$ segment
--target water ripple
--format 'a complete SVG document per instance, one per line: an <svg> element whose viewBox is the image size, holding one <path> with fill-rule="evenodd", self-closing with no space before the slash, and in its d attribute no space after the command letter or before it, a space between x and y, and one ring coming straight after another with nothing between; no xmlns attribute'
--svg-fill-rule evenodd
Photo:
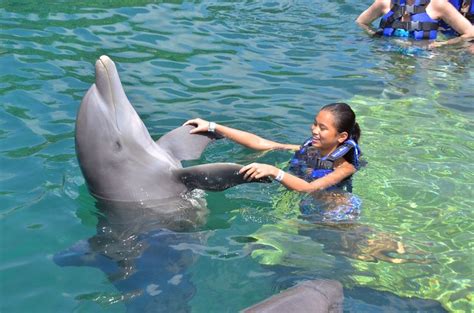
<svg viewBox="0 0 474 313"><path fill-rule="evenodd" d="M21 312L37 308L38 299L50 297L67 311L89 307L88 302L104 302L104 309L114 310L116 292L95 270L83 284L84 271L65 271L54 266L44 253L60 251L96 231L97 218L92 198L88 195L74 152L74 132L76 113L83 95L94 81L94 61L103 53L115 59L127 95L156 139L189 118L199 116L253 132L277 141L298 143L308 136L309 127L318 108L329 102L346 101L353 105L362 128L362 148L368 165L354 178L355 192L363 200L360 231L327 229L296 222L267 238L295 248L293 256L280 258L290 267L304 260L294 272L306 277L341 275L337 278L349 285L355 283L404 296L438 299L449 310L469 309L469 267L466 262L472 254L473 186L473 75L472 57L456 48L429 52L422 47L408 48L399 42L380 38L369 38L352 22L367 3L296 1L191 2L183 1L107 1L43 2L27 1L3 1L0 7L0 186L0 220L3 231L0 245L8 250L2 268L7 288L2 310ZM196 288L204 291L209 277L249 285L221 301L236 311L274 292L276 287L270 281L277 276L283 281L289 276L276 271L262 273L261 267L250 256L245 243L236 243L228 238L246 238L265 225L278 225L298 215L298 208L286 207L286 212L278 212L272 204L281 193L273 186L256 187L252 185L234 188L219 195L206 195L212 213L209 227L214 229L213 241L205 245L181 244L206 260L196 267ZM224 140L208 148L202 161L248 163L256 160L284 166L290 155L284 152L254 153ZM377 262L361 260L385 254L403 258L391 250L397 243L406 247L408 257L429 259L430 264ZM300 238L316 237L313 246L320 245L335 255L342 268L330 269L334 259L325 253L309 255L297 250ZM197 296L193 299L195 312L212 310L212 305ZM27 276L29 281L50 281L49 287L17 286ZM50 277L67 277L78 286L45 279L40 273L48 273ZM321 237L326 231L336 236L330 242ZM44 311L58 310L45 304ZM93 300L110 294L106 301Z"/></svg>

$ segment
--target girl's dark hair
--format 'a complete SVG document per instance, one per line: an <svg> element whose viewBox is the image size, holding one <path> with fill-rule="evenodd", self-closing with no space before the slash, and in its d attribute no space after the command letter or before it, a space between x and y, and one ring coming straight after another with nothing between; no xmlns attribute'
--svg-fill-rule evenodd
<svg viewBox="0 0 474 313"><path fill-rule="evenodd" d="M347 132L349 134L349 138L354 140L356 143L359 140L361 133L360 127L356 121L356 116L352 109L348 104L344 103L333 103L325 105L320 110L326 110L331 112L335 118L336 127L339 133L343 132Z"/></svg>

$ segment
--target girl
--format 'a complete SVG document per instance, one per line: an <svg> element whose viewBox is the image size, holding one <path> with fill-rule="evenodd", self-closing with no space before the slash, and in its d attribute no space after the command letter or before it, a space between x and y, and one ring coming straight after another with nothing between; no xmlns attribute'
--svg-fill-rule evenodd
<svg viewBox="0 0 474 313"><path fill-rule="evenodd" d="M287 149L297 151L290 162L289 172L284 172L280 169L268 164L253 163L243 167L239 172L244 174L244 178L250 180L268 177L275 179L291 190L309 193L326 189L333 186L339 187L351 192L351 177L357 170L359 166L358 158L360 154L360 150L357 144L360 134L359 124L355 120L355 114L349 105L345 103L333 103L325 106L319 111L311 127L312 137L305 141L301 146L290 144L284 144L271 141L250 133L203 120L199 118L189 120L183 124L197 126L190 133L204 132L208 131L217 133L251 149L258 150Z"/></svg>

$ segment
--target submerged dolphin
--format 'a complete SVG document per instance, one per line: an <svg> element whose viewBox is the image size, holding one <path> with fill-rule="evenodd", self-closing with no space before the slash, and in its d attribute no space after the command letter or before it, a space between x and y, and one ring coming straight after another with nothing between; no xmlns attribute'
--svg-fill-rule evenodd
<svg viewBox="0 0 474 313"><path fill-rule="evenodd" d="M175 197L195 188L210 190L222 190L246 182L238 172L242 165L227 163L206 164L185 168L180 164L182 160L198 159L208 143L217 138L215 134L189 134L190 126L179 127L163 136L155 143L144 124L127 98L114 63L108 56L101 56L96 63L96 82L90 88L82 100L76 123L75 143L78 160L90 192L97 200L142 203Z"/></svg>
<svg viewBox="0 0 474 313"><path fill-rule="evenodd" d="M191 249L179 249L184 246L206 246L208 237L212 235L213 231L202 230L197 231L192 227L199 222L200 207L206 206L204 199L198 197L193 199L194 205L186 205L185 201L176 197L171 200L165 199L151 207L143 207L133 204L128 208L124 202L122 207L115 202L110 203L110 206L101 201L96 204L99 210L96 234L85 240L80 240L72 246L55 254L53 260L58 266L91 267L100 269L118 293L103 292L103 297L117 299L128 313L159 312L191 312L191 306L189 302L196 292L190 269L200 256ZM92 301L103 304L103 300L94 297L78 301Z"/></svg>

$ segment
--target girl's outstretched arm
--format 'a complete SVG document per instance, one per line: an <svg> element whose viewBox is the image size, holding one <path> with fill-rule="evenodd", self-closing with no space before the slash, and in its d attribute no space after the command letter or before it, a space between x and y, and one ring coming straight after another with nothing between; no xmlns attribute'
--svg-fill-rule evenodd
<svg viewBox="0 0 474 313"><path fill-rule="evenodd" d="M289 144L284 144L265 139L254 134L215 123L213 124L205 120L199 118L191 119L184 123L184 125L194 125L197 127L190 132L194 133L211 131L215 132L233 141L251 149L263 151L268 150L276 149L293 150L298 150L300 146Z"/></svg>
<svg viewBox="0 0 474 313"><path fill-rule="evenodd" d="M353 165L342 158L336 162L334 171L331 173L323 177L310 182L304 180L287 172L284 172L274 166L266 164L254 163L244 166L240 171L240 173L244 173L244 179L250 180L257 179L264 177L270 177L279 180L286 188L300 192L304 192L309 193L322 190L337 184L357 171Z"/></svg>

